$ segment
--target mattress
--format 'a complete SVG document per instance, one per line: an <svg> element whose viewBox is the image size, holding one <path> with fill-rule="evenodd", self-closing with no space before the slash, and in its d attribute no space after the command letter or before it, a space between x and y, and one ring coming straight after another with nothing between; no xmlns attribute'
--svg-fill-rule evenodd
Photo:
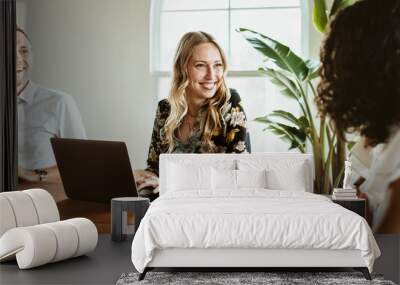
<svg viewBox="0 0 400 285"><path fill-rule="evenodd" d="M185 191L167 193L153 202L142 221L137 231L132 244L132 261L137 271L142 272L152 259L156 250L177 248L182 249L241 249L310 249L359 250L366 266L372 271L374 260L381 254L366 220L354 213L332 202L329 198L311 193L295 191L284 191L260 189L242 189L238 191L222 191L210 193L194 189Z"/></svg>

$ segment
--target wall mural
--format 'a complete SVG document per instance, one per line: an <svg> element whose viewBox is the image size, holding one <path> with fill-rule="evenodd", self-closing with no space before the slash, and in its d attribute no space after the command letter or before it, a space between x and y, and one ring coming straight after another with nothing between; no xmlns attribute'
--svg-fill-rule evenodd
<svg viewBox="0 0 400 285"><path fill-rule="evenodd" d="M101 1L107 7L101 9L95 5L95 1L63 1L45 0L29 1L19 0L17 4L16 59L18 118L18 172L20 189L44 186L51 191L56 200L63 200L66 196L62 189L62 182L50 141L52 137L65 138L111 140L126 141L133 169L137 169L135 176L138 182L154 188L159 183L140 170L145 168L155 110L157 105L155 83L150 73L148 36L149 27L134 23L144 12L136 11L132 1L120 1L122 8L107 1ZM354 145L346 165L344 188L348 190L342 198L355 192L361 197L367 199L367 219L373 229L382 233L400 233L399 195L394 193L396 185L382 183L382 187L368 180L372 172L376 179L375 165L384 156L396 167L396 157L400 155L398 149L393 150L393 140L390 147L383 143L373 148L364 146L366 142L362 139ZM98 24L96 17L103 17L113 24ZM149 6L141 7L142 11L149 12ZM93 10L93 14L77 12ZM398 141L398 131L394 138ZM146 18L141 23L150 21Z"/></svg>

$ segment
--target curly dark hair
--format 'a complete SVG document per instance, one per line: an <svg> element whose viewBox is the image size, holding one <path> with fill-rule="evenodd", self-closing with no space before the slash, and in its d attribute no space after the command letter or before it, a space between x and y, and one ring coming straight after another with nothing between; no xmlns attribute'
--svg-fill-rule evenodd
<svg viewBox="0 0 400 285"><path fill-rule="evenodd" d="M361 0L353 5L339 11L330 24L329 30L322 46L320 55L322 66L320 71L321 81L318 86L318 94L316 101L322 116L328 115L333 122L338 133L358 131L367 138L367 143L372 146L388 140L392 127L400 124L400 0Z"/></svg>

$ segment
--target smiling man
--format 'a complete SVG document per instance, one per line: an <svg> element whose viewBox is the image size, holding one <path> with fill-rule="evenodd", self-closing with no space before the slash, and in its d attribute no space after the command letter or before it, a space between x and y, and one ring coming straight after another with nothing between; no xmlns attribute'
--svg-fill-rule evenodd
<svg viewBox="0 0 400 285"><path fill-rule="evenodd" d="M21 29L17 27L16 36L16 66L18 117L18 175L20 179L30 181L60 181L59 173L56 164L50 142L50 137L82 138L86 138L86 134L79 111L74 100L70 95L57 91L48 89L35 84L30 78L33 65L31 43L25 32Z"/></svg>

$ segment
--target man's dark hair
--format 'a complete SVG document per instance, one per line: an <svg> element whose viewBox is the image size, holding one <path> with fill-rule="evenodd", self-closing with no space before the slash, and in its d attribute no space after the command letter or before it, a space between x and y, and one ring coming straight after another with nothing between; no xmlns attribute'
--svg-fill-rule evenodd
<svg viewBox="0 0 400 285"><path fill-rule="evenodd" d="M338 12L330 24L330 29L321 49L320 55L322 64L320 73L321 81L318 87L318 94L316 101L322 115L329 115L339 133L343 131L358 131L367 138L368 144L372 146L382 142L386 142L390 135L391 128L400 123L400 0L362 0Z"/></svg>

